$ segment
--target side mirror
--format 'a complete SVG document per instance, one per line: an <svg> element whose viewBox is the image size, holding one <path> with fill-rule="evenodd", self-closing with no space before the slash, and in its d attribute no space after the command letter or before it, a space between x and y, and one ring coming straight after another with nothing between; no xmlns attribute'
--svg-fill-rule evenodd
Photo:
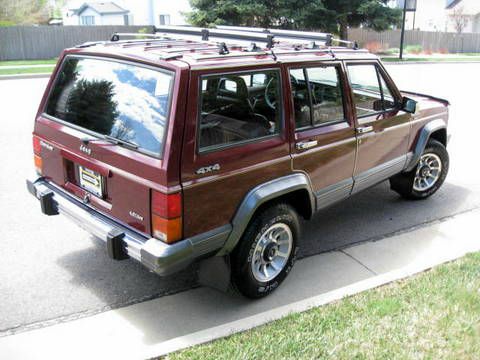
<svg viewBox="0 0 480 360"><path fill-rule="evenodd" d="M407 97L403 97L402 102L402 110L408 113L415 113L416 111L417 102L414 100Z"/></svg>

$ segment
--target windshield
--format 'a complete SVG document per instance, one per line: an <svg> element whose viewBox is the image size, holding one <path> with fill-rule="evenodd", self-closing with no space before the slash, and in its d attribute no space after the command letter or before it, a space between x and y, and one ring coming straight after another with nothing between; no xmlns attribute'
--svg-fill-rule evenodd
<svg viewBox="0 0 480 360"><path fill-rule="evenodd" d="M159 71L124 63L99 59L70 57L65 60L47 104L46 110L47 114L95 133L108 136L135 144L139 149L157 156L161 155L166 128L173 80L173 74L169 72Z"/></svg>

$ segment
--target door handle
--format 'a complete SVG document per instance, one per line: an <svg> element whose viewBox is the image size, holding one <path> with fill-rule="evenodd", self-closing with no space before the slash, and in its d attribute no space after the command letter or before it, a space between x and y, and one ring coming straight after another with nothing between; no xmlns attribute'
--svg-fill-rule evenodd
<svg viewBox="0 0 480 360"><path fill-rule="evenodd" d="M304 150L312 148L318 145L318 141L316 140L310 140L312 141L308 141L296 143L296 149L299 150Z"/></svg>
<svg viewBox="0 0 480 360"><path fill-rule="evenodd" d="M373 131L373 126L362 126L364 127L360 127L356 128L357 133L362 134L367 133Z"/></svg>

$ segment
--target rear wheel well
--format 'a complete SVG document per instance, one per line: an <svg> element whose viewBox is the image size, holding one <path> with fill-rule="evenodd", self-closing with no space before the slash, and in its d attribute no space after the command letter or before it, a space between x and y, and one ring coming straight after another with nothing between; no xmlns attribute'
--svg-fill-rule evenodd
<svg viewBox="0 0 480 360"><path fill-rule="evenodd" d="M447 133L446 129L440 129L434 132L430 135L430 139L433 139L438 141L444 145L446 148L447 144Z"/></svg>
<svg viewBox="0 0 480 360"><path fill-rule="evenodd" d="M311 204L309 192L305 189L299 189L280 196L265 202L258 207L253 214L252 218L259 212L275 203L286 203L292 206L300 216L307 220L311 218L313 211Z"/></svg>

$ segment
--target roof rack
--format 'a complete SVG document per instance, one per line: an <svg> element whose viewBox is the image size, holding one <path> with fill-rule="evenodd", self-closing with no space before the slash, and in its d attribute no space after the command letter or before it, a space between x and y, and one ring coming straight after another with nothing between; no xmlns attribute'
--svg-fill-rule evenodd
<svg viewBox="0 0 480 360"><path fill-rule="evenodd" d="M275 39L282 38L291 40L312 41L317 41L324 42L326 46L330 46L333 38L333 35L329 33L312 32L300 31L289 30L273 29L253 27L243 27L235 26L217 25L216 28L223 30L238 31L242 32L270 34L275 36Z"/></svg>
<svg viewBox="0 0 480 360"><path fill-rule="evenodd" d="M265 43L267 48L272 48L274 44L274 35L272 34L252 33L243 31L218 29L212 28L204 28L185 26L162 26L154 28L156 35L166 36L166 34L173 34L190 35L201 36L202 41L214 40L211 38L246 41L252 42Z"/></svg>
<svg viewBox="0 0 480 360"><path fill-rule="evenodd" d="M310 46L319 45L315 42L318 41L323 42L325 46L332 46L334 42L347 48L358 49L358 44L354 41L350 41L334 38L332 34L330 33L313 32L292 30L275 29L254 27L226 26L228 25L217 25L216 28L224 30L236 31L252 33L257 33L270 34L275 36L275 40L280 40L284 39L288 40L307 41L311 41Z"/></svg>
<svg viewBox="0 0 480 360"><path fill-rule="evenodd" d="M128 47L133 46L144 45L146 49L162 48L164 44L171 42L175 43L181 39L193 45L206 46L210 49L217 49L219 55L228 55L231 49L239 48L247 52L264 52L268 50L272 50L274 46L278 50L292 49L296 51L314 51L321 48L329 49L335 41L337 46L354 49L358 49L357 43L333 38L332 34L278 29L269 29L254 27L220 26L216 28L205 28L186 26L161 26L154 28L155 33L151 34L137 33L114 33L111 37L110 42L102 42L108 44L118 43ZM91 46L99 43L87 43L82 46ZM123 37L134 37L135 39L128 40ZM230 42L226 43L225 40L233 40L238 42ZM258 47L257 44L265 44L265 47ZM186 49L177 49L180 53ZM182 35L180 37L170 35ZM172 51L164 51L168 53Z"/></svg>

